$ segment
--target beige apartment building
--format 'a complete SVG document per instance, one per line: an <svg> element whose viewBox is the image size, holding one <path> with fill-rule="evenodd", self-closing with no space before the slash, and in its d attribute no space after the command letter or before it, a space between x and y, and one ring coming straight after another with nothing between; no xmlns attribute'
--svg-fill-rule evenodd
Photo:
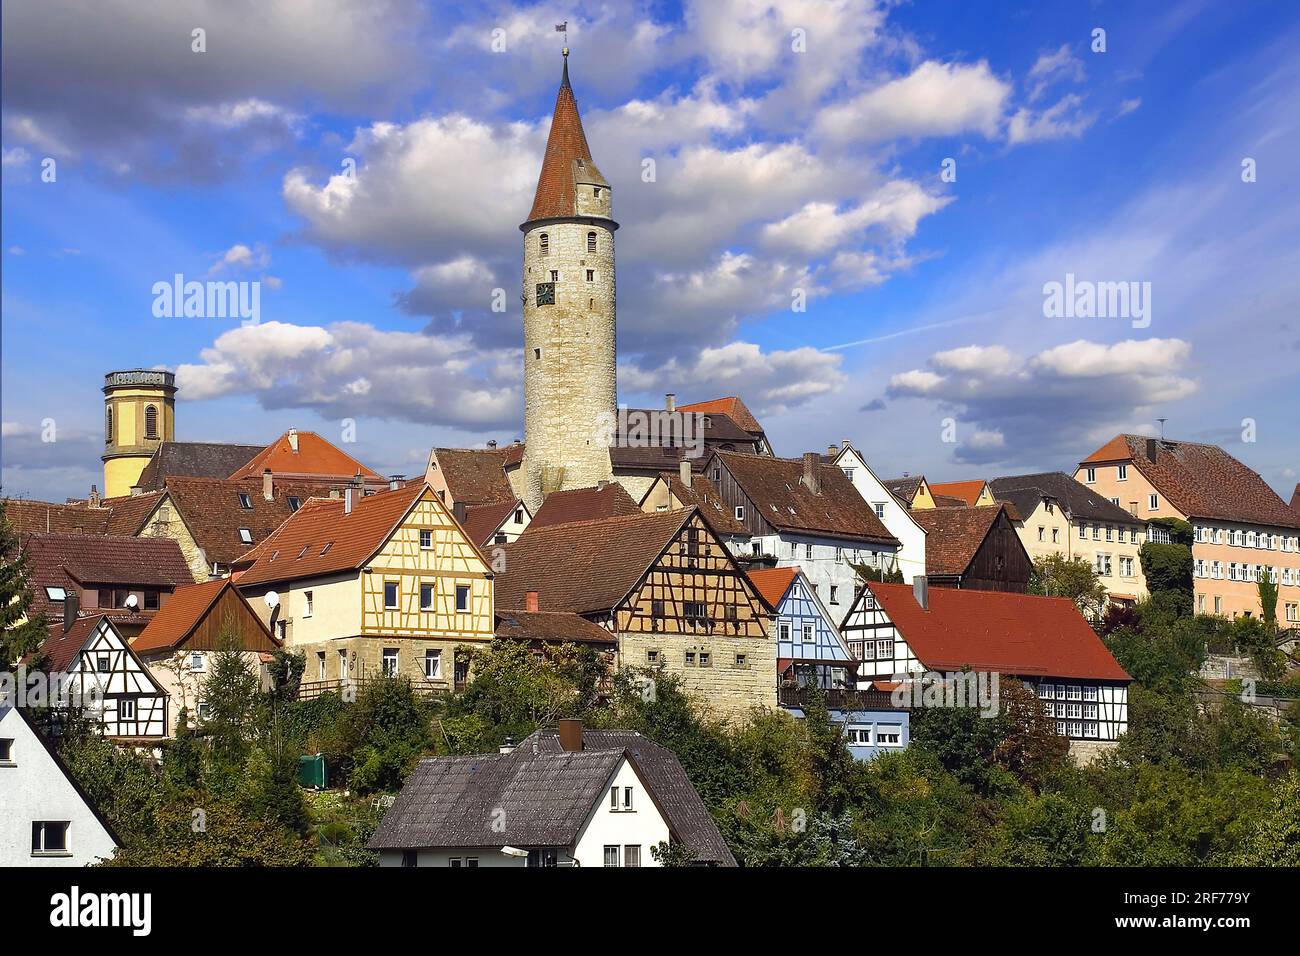
<svg viewBox="0 0 1300 956"><path fill-rule="evenodd" d="M1279 623L1300 625L1300 518L1258 474L1217 446L1120 434L1081 462L1075 476L1081 482L1143 521L1167 517L1183 519L1193 526L1194 600L1197 612L1227 616L1261 614L1256 582L1266 574L1280 585L1277 612Z"/></svg>
<svg viewBox="0 0 1300 956"><path fill-rule="evenodd" d="M1013 523L1026 550L1034 559L1059 554L1070 559L1082 558L1093 567L1111 602L1132 603L1146 596L1147 588L1138 552L1147 535L1147 525L1128 511L1062 472L1054 472L995 478L987 484L995 497L1014 506L1018 515Z"/></svg>

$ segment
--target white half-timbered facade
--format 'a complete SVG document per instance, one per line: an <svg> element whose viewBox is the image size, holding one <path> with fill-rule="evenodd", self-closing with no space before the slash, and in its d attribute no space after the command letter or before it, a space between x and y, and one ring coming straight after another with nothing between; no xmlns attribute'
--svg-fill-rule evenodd
<svg viewBox="0 0 1300 956"><path fill-rule="evenodd" d="M923 579L912 586L869 582L858 594L840 629L852 655L859 660L859 688L930 673L984 673L1017 678L1035 691L1045 711L1054 719L1057 733L1074 741L1112 743L1128 729L1128 677L1070 600L1010 593L927 587Z"/></svg>
<svg viewBox="0 0 1300 956"><path fill-rule="evenodd" d="M43 647L48 672L62 676L70 699L99 718L104 736L119 739L143 740L163 738L167 735L169 696L108 617L101 615L52 625L50 636Z"/></svg>

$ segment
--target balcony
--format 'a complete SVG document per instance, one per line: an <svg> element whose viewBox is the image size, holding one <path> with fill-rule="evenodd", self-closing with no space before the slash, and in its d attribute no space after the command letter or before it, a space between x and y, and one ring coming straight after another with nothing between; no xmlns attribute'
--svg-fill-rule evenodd
<svg viewBox="0 0 1300 956"><path fill-rule="evenodd" d="M828 709L833 710L904 710L892 704L890 692L877 690L824 689L821 693ZM781 706L802 708L806 705L810 692L808 687L783 686L778 689L778 698Z"/></svg>

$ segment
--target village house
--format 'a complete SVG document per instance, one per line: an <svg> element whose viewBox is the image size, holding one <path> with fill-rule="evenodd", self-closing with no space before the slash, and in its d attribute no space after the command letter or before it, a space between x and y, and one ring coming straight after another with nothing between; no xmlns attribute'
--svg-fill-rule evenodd
<svg viewBox="0 0 1300 956"><path fill-rule="evenodd" d="M804 572L795 567L750 569L748 578L776 611L777 663L776 677L778 686L816 686L823 689L842 689L855 686L857 664L840 638L836 621L822 602Z"/></svg>
<svg viewBox="0 0 1300 956"><path fill-rule="evenodd" d="M71 595L79 612L106 614L113 619L118 631L129 639L138 634L179 587L194 582L193 574L175 540L89 534L33 534L23 537L23 547L31 567L30 585L33 597L28 613L33 616L43 613L48 623L61 623Z"/></svg>
<svg viewBox="0 0 1300 956"><path fill-rule="evenodd" d="M861 453L848 439L844 439L841 446L829 446L827 457L842 470L891 535L899 541L900 546L896 556L896 566L906 581L926 573L926 533L911 513L909 503L902 501L885 482L878 478ZM933 501L923 484L924 479L918 479L913 495L921 492L933 507Z"/></svg>
<svg viewBox="0 0 1300 956"><path fill-rule="evenodd" d="M1070 559L1082 559L1089 564L1106 590L1108 602L1131 604L1146 596L1146 584L1139 557L1140 546L1146 537L1146 524L1063 472L1053 472L996 478L989 483L997 499L1012 504L1017 515L1013 522L1022 543L1032 559L1058 555Z"/></svg>
<svg viewBox="0 0 1300 956"><path fill-rule="evenodd" d="M1196 612L1227 616L1261 614L1256 582L1265 574L1278 583L1277 619L1293 626L1300 625L1300 518L1260 476L1217 445L1120 435L1080 462L1074 478L1148 525L1156 518L1178 518L1193 526L1194 602ZM1167 540L1168 530L1152 524L1148 529L1148 540Z"/></svg>
<svg viewBox="0 0 1300 956"><path fill-rule="evenodd" d="M639 514L641 510L622 485L615 481L609 481L592 488L580 488L553 492L546 497L529 525L530 529L537 530L559 524L566 524L578 521Z"/></svg>
<svg viewBox="0 0 1300 956"><path fill-rule="evenodd" d="M165 733L169 736L175 733L182 708L190 722L207 717L208 707L203 688L212 670L214 656L221 651L239 650L249 666L265 684L270 680L264 665L280 644L228 577L182 587L131 644L131 651L147 668L154 681L165 690L170 699Z"/></svg>
<svg viewBox="0 0 1300 956"><path fill-rule="evenodd" d="M0 696L0 792L5 798L0 818L0 867L83 867L111 858L121 841L29 716Z"/></svg>
<svg viewBox="0 0 1300 956"><path fill-rule="evenodd" d="M572 612L602 625L617 638L619 668L661 669L680 677L684 690L720 716L742 717L754 706L774 706L776 657L770 609L698 510L619 516L530 529L506 548L505 570L495 579L498 608Z"/></svg>
<svg viewBox="0 0 1300 956"><path fill-rule="evenodd" d="M93 714L105 736L123 743L148 743L167 736L169 728L168 711L169 695L114 624L111 618L101 615L78 618L70 607L61 622L50 626L49 633L40 650L43 671L62 680L69 699L62 706L94 707Z"/></svg>
<svg viewBox="0 0 1300 956"><path fill-rule="evenodd" d="M912 514L927 534L927 579L936 587L1023 592L1027 590L1032 571L1032 562L1016 531L1013 515L1006 504L991 506L965 506L916 509Z"/></svg>
<svg viewBox="0 0 1300 956"><path fill-rule="evenodd" d="M380 866L472 868L489 867L659 867L651 849L676 843L687 849L696 864L734 866L735 861L674 754L631 731L585 731L579 720L561 720L556 731L538 731L517 747L506 746L497 754L422 759L385 815L368 846L380 853Z"/></svg>
<svg viewBox="0 0 1300 956"><path fill-rule="evenodd" d="M834 614L850 603L858 580L855 564L882 570L893 568L900 545L839 467L825 462L820 454L808 453L801 460L718 452L711 458L705 472L736 518L750 533L750 558L766 556L778 567L800 566L821 598Z"/></svg>
<svg viewBox="0 0 1300 956"><path fill-rule="evenodd" d="M332 687L341 681L400 674L429 689L460 688L469 674L455 659L456 645L489 642L494 634L492 566L447 508L424 482L411 482L397 489L359 497L350 488L341 499L311 499L264 541L237 561L233 573L238 587L285 646L308 657L304 681Z"/></svg>
<svg viewBox="0 0 1300 956"><path fill-rule="evenodd" d="M737 558L743 563L751 552L751 534L744 524L736 520L733 509L722 500L713 484L705 474L693 472L689 461L682 460L676 472L662 471L657 480L653 482L639 503L640 509L648 513L661 513L693 507L699 508L715 531Z"/></svg>
<svg viewBox="0 0 1300 956"><path fill-rule="evenodd" d="M936 508L936 503L924 475L911 476L905 475L901 478L883 479L881 483L901 502L910 509ZM959 500L956 504L965 504Z"/></svg>
<svg viewBox="0 0 1300 956"><path fill-rule="evenodd" d="M860 659L859 685L875 689L892 689L899 680L914 680L925 673L988 675L1017 678L1032 688L1054 719L1057 734L1071 739L1071 751L1084 760L1111 746L1128 727L1128 677L1070 599L986 591L931 588L923 578L910 585L866 582L840 628L853 655Z"/></svg>
<svg viewBox="0 0 1300 956"><path fill-rule="evenodd" d="M994 505L996 500L987 482L981 479L975 479L941 483L930 483L928 487L936 507L955 506L977 507Z"/></svg>
<svg viewBox="0 0 1300 956"><path fill-rule="evenodd" d="M522 501L505 500L469 506L456 505L452 512L457 513L463 509L464 516L458 519L472 541L481 548L486 549L516 540L530 524L532 516Z"/></svg>

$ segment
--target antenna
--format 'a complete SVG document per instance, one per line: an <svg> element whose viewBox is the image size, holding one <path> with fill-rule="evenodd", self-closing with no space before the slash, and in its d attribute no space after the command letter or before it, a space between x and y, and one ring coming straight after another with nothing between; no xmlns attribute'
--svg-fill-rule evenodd
<svg viewBox="0 0 1300 956"><path fill-rule="evenodd" d="M1164 432L1164 428L1165 422L1169 419L1165 418L1158 418L1157 420L1160 424L1160 433L1161 441L1163 442L1165 438Z"/></svg>

